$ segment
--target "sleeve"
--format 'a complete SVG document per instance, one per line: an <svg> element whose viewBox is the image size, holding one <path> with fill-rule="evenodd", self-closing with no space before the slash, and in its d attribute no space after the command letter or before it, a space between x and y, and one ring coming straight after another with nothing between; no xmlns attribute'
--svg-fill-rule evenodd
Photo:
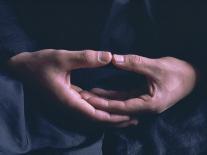
<svg viewBox="0 0 207 155"><path fill-rule="evenodd" d="M206 85L205 81L207 77L206 70L207 63L205 54L207 50L207 43L206 45L207 37L207 11L206 6L207 2L203 2L203 3L195 1L191 1L187 3L182 1L172 1L172 2L160 4L157 10L153 12L156 16L155 20L158 28L157 28L160 33L161 42L159 42L159 46L161 50L160 56L170 56L186 61L194 67L198 73L198 81L197 88L200 88L194 90L199 90L199 93L204 93L206 89Z"/></svg>
<svg viewBox="0 0 207 155"><path fill-rule="evenodd" d="M12 4L7 1L3 0L0 0L0 64L2 64L6 62L9 58L15 55L25 51L32 51L34 48L34 44L25 33L24 31L19 24L14 12L12 9Z"/></svg>
<svg viewBox="0 0 207 155"><path fill-rule="evenodd" d="M0 66L0 154L10 155L11 154L30 154L29 151L36 150L40 150L40 154L47 154L44 148L56 148L76 150L83 147L87 147L100 139L102 135L102 131L97 129L95 131L93 127L87 127L76 125L81 121L74 120L74 117L68 116L68 111L64 112L64 108L57 108L60 103L52 103L53 101L43 95L40 98L39 94L45 94L41 88L35 88L35 86L29 86L13 77L9 72L2 70L1 65ZM5 62L10 57L25 51L32 51L36 49L33 43L27 36L19 25L15 16L12 10L12 5L8 4L8 0L0 0L0 63ZM70 122L69 124L64 122L65 118ZM34 81L31 78L30 81Z"/></svg>

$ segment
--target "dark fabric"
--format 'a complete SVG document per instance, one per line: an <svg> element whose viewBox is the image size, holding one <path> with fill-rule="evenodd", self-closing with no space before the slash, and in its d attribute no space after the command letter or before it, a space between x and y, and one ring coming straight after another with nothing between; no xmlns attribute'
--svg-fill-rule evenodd
<svg viewBox="0 0 207 155"><path fill-rule="evenodd" d="M18 24L18 22L14 13L10 6L8 5L7 1L0 1L0 57L0 63L1 65L5 63L10 57L24 51L32 51L34 47L33 43L32 42L27 36L24 31Z"/></svg>
<svg viewBox="0 0 207 155"><path fill-rule="evenodd" d="M63 0L21 0L0 0L0 63L5 62L10 57L21 52L49 48L75 50L89 49L100 50L109 50L114 53L126 54L131 53L152 57L173 56L191 62L204 76L206 64L205 58L207 30L206 31L207 2L200 0L173 0L160 0L156 1L150 0L106 0L102 1L92 0L73 0L69 1ZM84 150L85 154L101 154L100 146L105 128L87 121L73 113L54 100L32 81L23 82L18 80L1 66L0 77L0 155L21 154L70 154ZM206 109L205 88L196 90L189 96L172 108L160 115L142 117L140 126L121 130L114 129L106 130L104 144L104 154L153 154L164 155L185 154L194 155L206 153L206 143L207 139L206 126L207 122ZM98 69L86 69L73 72L72 77L73 82L86 89L98 87L127 90L139 86L143 79L139 76L140 82L134 74L118 70L111 65ZM121 82L124 87L119 87Z"/></svg>

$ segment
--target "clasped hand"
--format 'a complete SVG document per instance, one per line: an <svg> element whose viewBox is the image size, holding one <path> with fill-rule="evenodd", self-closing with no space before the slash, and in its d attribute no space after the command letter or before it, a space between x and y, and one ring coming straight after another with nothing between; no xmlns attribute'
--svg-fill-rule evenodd
<svg viewBox="0 0 207 155"><path fill-rule="evenodd" d="M31 75L54 96L62 103L66 105L71 109L78 113L82 114L88 118L95 121L109 124L118 127L126 127L133 124L135 125L139 122L132 116L142 113L161 113L175 104L191 92L196 84L196 73L194 68L186 62L172 57L165 57L157 59L152 59L136 55L113 55L109 52L99 52L90 50L78 51L71 51L61 50L48 49L35 52L25 52L12 57L9 61L9 66L17 73L25 76L29 74ZM120 92L112 90L106 90L98 88L95 88L90 91L83 90L77 86L71 84L70 79L72 70L83 68L91 68L104 66L112 62L118 68L146 76L148 83L148 93L140 95L135 93L137 91L129 92Z"/></svg>

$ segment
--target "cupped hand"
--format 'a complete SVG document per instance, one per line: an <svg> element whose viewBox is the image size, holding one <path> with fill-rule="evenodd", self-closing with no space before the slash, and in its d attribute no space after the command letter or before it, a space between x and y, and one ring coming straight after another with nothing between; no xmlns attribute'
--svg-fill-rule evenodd
<svg viewBox="0 0 207 155"><path fill-rule="evenodd" d="M14 72L20 75L25 77L27 76L32 77L31 81L34 79L40 83L43 86L54 96L62 103L66 104L69 108L91 119L99 122L112 123L116 125L127 124L133 123L133 122L128 115L111 114L111 113L101 110L95 108L85 100L84 100L80 94L83 90L80 88L71 84L70 79L72 69L73 70L81 68L89 68L98 67L106 65L111 62L112 57L111 53L107 52L99 52L90 50L78 51L71 51L61 50L48 49L35 52L25 52L17 55L13 57L9 60L9 65Z"/></svg>
<svg viewBox="0 0 207 155"><path fill-rule="evenodd" d="M121 69L134 72L138 74L141 74L146 76L148 83L148 92L144 94L140 95L134 91L119 92L111 90L106 90L98 88L92 89L92 93L88 92L82 93L83 98L85 98L90 104L99 109L119 114L126 114L131 115L143 113L160 113L166 110L175 104L189 94L193 89L196 83L197 75L195 69L191 65L184 61L171 57L165 57L157 59L152 59L136 55L114 55L112 61L115 66ZM95 95L91 93L97 94Z"/></svg>

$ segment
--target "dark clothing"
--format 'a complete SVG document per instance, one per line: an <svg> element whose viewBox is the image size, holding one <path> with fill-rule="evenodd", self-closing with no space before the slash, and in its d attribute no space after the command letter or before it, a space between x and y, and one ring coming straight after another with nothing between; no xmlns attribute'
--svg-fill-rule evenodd
<svg viewBox="0 0 207 155"><path fill-rule="evenodd" d="M105 132L104 149L106 154L153 154L164 155L185 154L194 155L206 153L207 133L206 129L207 125L207 109L204 98L204 88L199 88L186 98L175 106L160 115L144 117L142 125L135 127L120 130L116 129L108 131L98 125L86 122L62 107L42 92L41 88L37 88L32 85L32 90L29 82L25 83L15 79L3 66L9 57L24 51L35 51L41 49L49 48L75 50L89 49L100 50L108 50L114 53L118 53L123 54L132 53L148 57L158 57L171 56L185 60L193 64L204 76L206 61L204 60L207 49L205 42L207 39L207 21L205 20L207 16L207 2L199 0L182 1L174 0L159 0L155 2L152 0L106 0L102 1L92 0L21 0L0 0L0 61L1 65L0 80L0 154L8 155L13 154L53 154L61 155L70 154L101 154L101 146L103 135ZM100 69L86 69L73 72L73 82L86 89L94 87L102 87L110 89L129 89L135 86L134 75L126 72L117 70L110 65ZM120 82L128 79L132 79L133 84L127 83L122 88L118 88ZM117 83L113 84L116 78Z"/></svg>

